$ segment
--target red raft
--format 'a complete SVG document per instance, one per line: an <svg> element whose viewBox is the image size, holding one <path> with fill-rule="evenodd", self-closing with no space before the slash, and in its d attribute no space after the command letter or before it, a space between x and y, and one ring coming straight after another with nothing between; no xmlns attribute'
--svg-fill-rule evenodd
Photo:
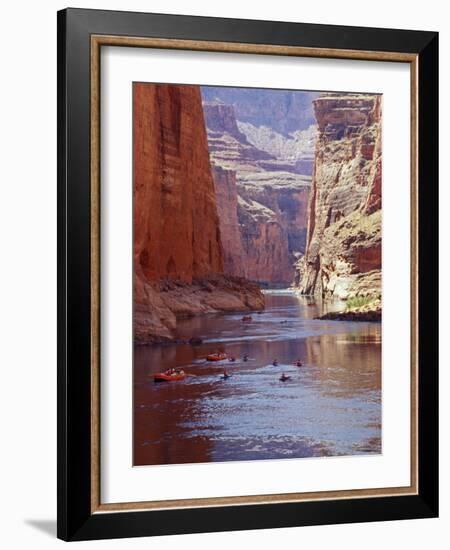
<svg viewBox="0 0 450 550"><path fill-rule="evenodd" d="M186 376L186 374L184 373L166 374L168 373L158 373L154 375L153 374L154 381L157 382L161 382L168 381L166 382L174 381L178 381L183 380Z"/></svg>
<svg viewBox="0 0 450 550"><path fill-rule="evenodd" d="M221 361L226 359L227 357L228 356L224 353L213 353L206 356L207 361Z"/></svg>

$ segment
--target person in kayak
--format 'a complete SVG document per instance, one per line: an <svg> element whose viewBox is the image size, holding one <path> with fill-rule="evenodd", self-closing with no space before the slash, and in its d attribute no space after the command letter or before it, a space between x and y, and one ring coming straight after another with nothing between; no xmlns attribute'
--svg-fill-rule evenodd
<svg viewBox="0 0 450 550"><path fill-rule="evenodd" d="M276 358L274 359L272 364L274 365L272 366L278 366L278 361Z"/></svg>
<svg viewBox="0 0 450 550"><path fill-rule="evenodd" d="M222 378L225 379L227 379L232 376L226 371L228 370L224 370Z"/></svg>
<svg viewBox="0 0 450 550"><path fill-rule="evenodd" d="M301 367L302 365L302 363L300 359L297 359L297 361L295 361L294 365L298 367Z"/></svg>
<svg viewBox="0 0 450 550"><path fill-rule="evenodd" d="M247 362L249 358L250 357L246 354L244 354L243 359L244 362Z"/></svg>
<svg viewBox="0 0 450 550"><path fill-rule="evenodd" d="M283 372L279 380L284 382L285 381L289 380L290 378L290 376L288 376Z"/></svg>
<svg viewBox="0 0 450 550"><path fill-rule="evenodd" d="M233 356L232 355L229 359L230 362L235 362L236 360L237 359Z"/></svg>

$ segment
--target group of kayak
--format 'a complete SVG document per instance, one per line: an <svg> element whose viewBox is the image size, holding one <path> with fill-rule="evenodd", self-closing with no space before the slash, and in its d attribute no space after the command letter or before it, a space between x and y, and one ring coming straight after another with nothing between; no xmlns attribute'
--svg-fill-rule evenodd
<svg viewBox="0 0 450 550"><path fill-rule="evenodd" d="M153 377L155 382L166 381L177 381L182 380L187 376L184 370L172 368L160 373L153 375ZM226 353L219 350L216 352L206 356L206 361L223 361L228 358L229 362L235 362L236 358L233 356L228 357ZM292 378L283 372L279 380L284 382ZM221 378L226 380L232 376L225 369ZM293 364L293 366L302 367L302 361L298 358ZM249 356L245 353L242 358L244 362L248 362ZM272 363L273 366L278 366L278 360L275 358Z"/></svg>

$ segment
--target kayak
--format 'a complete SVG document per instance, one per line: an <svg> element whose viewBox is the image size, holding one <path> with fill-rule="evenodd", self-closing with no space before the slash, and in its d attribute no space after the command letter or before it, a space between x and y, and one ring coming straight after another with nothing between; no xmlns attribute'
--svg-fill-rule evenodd
<svg viewBox="0 0 450 550"><path fill-rule="evenodd" d="M182 380L186 377L186 373L170 375L163 373L158 373L153 376L155 382L170 381L178 381Z"/></svg>
<svg viewBox="0 0 450 550"><path fill-rule="evenodd" d="M209 361L219 361L223 360L227 358L227 355L224 353L218 353L220 354L215 353L213 354L207 355L206 359Z"/></svg>

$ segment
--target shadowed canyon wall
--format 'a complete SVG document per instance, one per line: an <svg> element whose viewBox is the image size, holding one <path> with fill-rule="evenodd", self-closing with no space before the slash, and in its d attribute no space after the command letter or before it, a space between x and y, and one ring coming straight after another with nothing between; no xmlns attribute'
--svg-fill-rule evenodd
<svg viewBox="0 0 450 550"><path fill-rule="evenodd" d="M318 126L314 171L309 206L309 217L306 250L304 257L298 262L296 280L299 290L305 294L346 299L357 297L369 297L379 301L381 297L381 96L364 94L326 94L313 102Z"/></svg>
<svg viewBox="0 0 450 550"><path fill-rule="evenodd" d="M219 214L221 237L223 246L224 262L224 271L231 274L242 277L247 277L246 259L242 242L238 217L238 198L236 184L236 173L231 170L224 170L218 166L214 166L212 171L215 185L218 214Z"/></svg>
<svg viewBox="0 0 450 550"><path fill-rule="evenodd" d="M209 158L208 147L199 87L135 83L133 89L134 129L134 328L136 344L173 339L177 315L188 315L216 310L243 310L263 307L263 298L258 288L244 281L224 277L224 258L214 184Z"/></svg>

